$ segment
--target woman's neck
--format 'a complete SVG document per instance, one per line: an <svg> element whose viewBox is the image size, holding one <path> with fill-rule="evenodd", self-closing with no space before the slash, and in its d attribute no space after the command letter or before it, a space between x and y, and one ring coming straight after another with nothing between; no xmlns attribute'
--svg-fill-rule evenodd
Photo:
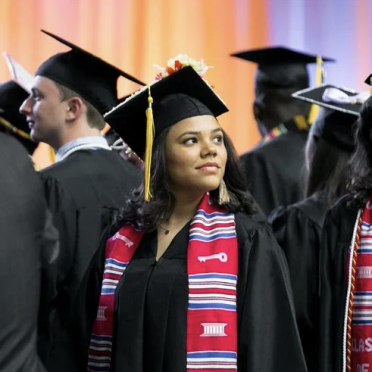
<svg viewBox="0 0 372 372"><path fill-rule="evenodd" d="M184 194L180 196L177 195L174 209L170 217L167 222L168 225L175 225L181 222L186 222L192 219L195 214L198 205L199 205L202 195L195 196L191 197Z"/></svg>

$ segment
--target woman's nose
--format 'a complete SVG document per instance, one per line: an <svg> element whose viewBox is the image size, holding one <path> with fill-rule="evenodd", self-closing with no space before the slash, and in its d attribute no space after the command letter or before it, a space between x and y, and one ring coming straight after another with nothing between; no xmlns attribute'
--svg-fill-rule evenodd
<svg viewBox="0 0 372 372"><path fill-rule="evenodd" d="M202 155L203 157L210 156L216 156L217 152L216 147L213 143L207 143L209 144L205 144L202 150Z"/></svg>

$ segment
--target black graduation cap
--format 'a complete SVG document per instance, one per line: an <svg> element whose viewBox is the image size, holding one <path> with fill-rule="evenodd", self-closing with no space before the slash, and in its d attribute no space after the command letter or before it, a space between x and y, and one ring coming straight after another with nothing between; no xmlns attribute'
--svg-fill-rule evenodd
<svg viewBox="0 0 372 372"><path fill-rule="evenodd" d="M155 131L154 138L156 138L163 130L184 119L195 116L204 115L212 115L216 117L228 111L224 103L213 90L199 75L192 67L186 66L166 77L150 85L150 89L153 102L152 106ZM146 127L147 121L146 114L146 110L148 106L148 87L144 87L118 105L105 115L105 119L129 146L132 150L142 157L145 151L146 143Z"/></svg>
<svg viewBox="0 0 372 372"><path fill-rule="evenodd" d="M256 83L266 84L275 88L306 87L310 84L306 65L312 63L317 63L318 56L306 53L281 46L274 46L244 51L231 54L231 56L243 59L258 64L258 68L256 74ZM321 57L323 62L333 62L336 60L326 57Z"/></svg>
<svg viewBox="0 0 372 372"><path fill-rule="evenodd" d="M141 81L94 55L52 33L43 30L41 31L65 45L72 49L68 52L56 54L40 65L35 74L46 77L60 84L69 88L79 94L96 108L102 115L108 111L118 103L117 92L117 79L121 76L141 85L145 85Z"/></svg>
<svg viewBox="0 0 372 372"><path fill-rule="evenodd" d="M372 86L372 74L370 74L364 82L369 85Z"/></svg>
<svg viewBox="0 0 372 372"><path fill-rule="evenodd" d="M19 109L25 99L28 97L29 93L14 81L8 81L0 84L0 131L4 130L4 131L13 133L17 138L27 149L31 155L37 147L37 143L34 142L29 135L30 131L25 115L20 114Z"/></svg>
<svg viewBox="0 0 372 372"><path fill-rule="evenodd" d="M369 92L365 92L359 93L354 90L327 84L318 87L306 89L295 93L292 96L299 99L319 105L324 108L319 113L310 130L313 135L323 138L329 142L342 149L349 151L354 150L354 135L355 131L354 124L358 117L363 103L369 96Z"/></svg>

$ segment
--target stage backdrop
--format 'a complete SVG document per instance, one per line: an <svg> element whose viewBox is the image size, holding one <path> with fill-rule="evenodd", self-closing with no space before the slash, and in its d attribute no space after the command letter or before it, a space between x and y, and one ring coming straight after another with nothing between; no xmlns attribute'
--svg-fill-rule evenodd
<svg viewBox="0 0 372 372"><path fill-rule="evenodd" d="M203 58L208 65L214 66L206 75L207 80L211 83L231 110L220 118L221 123L233 140L239 154L251 148L259 139L251 111L253 96L253 80L255 65L230 57L230 53L246 49L276 44L323 54L339 59L337 65L327 67L328 81L360 89L365 87L362 82L371 71L372 46L368 39L371 29L368 15L372 14L372 2L368 0L168 0L0 0L0 49L6 51L33 73L41 62L53 54L67 49L38 30L42 28L59 35L125 70L146 82L151 82L156 74L153 64L165 65L168 59L180 53L185 53L196 59ZM50 163L49 154L45 147L40 147L35 157L37 164L42 168ZM128 94L137 89L136 85L122 79L118 82L120 95ZM0 62L0 82L10 78L5 62Z"/></svg>

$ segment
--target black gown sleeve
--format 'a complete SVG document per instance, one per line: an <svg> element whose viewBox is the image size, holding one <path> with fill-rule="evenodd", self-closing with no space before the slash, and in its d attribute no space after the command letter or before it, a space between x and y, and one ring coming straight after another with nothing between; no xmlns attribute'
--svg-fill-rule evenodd
<svg viewBox="0 0 372 372"><path fill-rule="evenodd" d="M238 294L238 324L239 334L238 367L239 372L257 371L262 372L271 372L278 371L295 372L306 371L305 361L295 317L290 280L286 261L284 255L267 226L263 225L252 229L246 230L238 223L239 259Z"/></svg>
<svg viewBox="0 0 372 372"><path fill-rule="evenodd" d="M320 318L319 331L320 336L319 345L319 372L336 372L342 370L343 356L343 337L346 301L347 283L346 267L347 261L347 253L351 243L355 221L357 216L358 208L353 202L351 196L347 195L338 201L336 205L331 208L326 217L323 229L320 257L320 308L319 320Z"/></svg>
<svg viewBox="0 0 372 372"><path fill-rule="evenodd" d="M297 322L309 372L310 371L317 371L316 363L317 357L317 345L319 293L318 285L319 281L319 258L321 227L312 220L301 210L293 206L285 208L279 208L268 218L272 225L274 236L285 254L288 264L292 286L294 303Z"/></svg>
<svg viewBox="0 0 372 372"><path fill-rule="evenodd" d="M97 314L99 299L103 277L106 240L118 230L114 226L107 229L102 236L101 242L97 251L92 259L79 287L79 288L67 320L54 347L45 363L48 372L79 372L87 370L88 355L88 351L93 324Z"/></svg>
<svg viewBox="0 0 372 372"><path fill-rule="evenodd" d="M41 172L46 200L53 217L52 222L59 234L60 246L60 251L57 259L54 265L55 275L55 298L48 314L49 327L48 344L53 344L58 337L62 326L65 323L68 310L71 306L70 273L73 268L77 249L77 222L78 214L73 199L64 189L55 178L50 176L46 173ZM49 346L45 344L46 350L42 352L48 355L48 350Z"/></svg>
<svg viewBox="0 0 372 372"><path fill-rule="evenodd" d="M320 321L319 325L321 334L319 341L319 371L322 372L335 371L334 363L335 359L331 356L334 356L336 351L334 342L335 330L334 328L335 322L330 319L332 313L333 315L333 303L334 305L332 286L332 251L337 244L338 229L331 212L329 212L326 217L323 232L320 260L320 300L319 317Z"/></svg>
<svg viewBox="0 0 372 372"><path fill-rule="evenodd" d="M46 217L41 238L41 286L38 330L38 352L42 360L44 360L48 351L48 346L51 341L50 326L54 313L55 303L57 299L57 263L60 252L59 237L59 232L52 223L53 217L50 211L46 210Z"/></svg>
<svg viewBox="0 0 372 372"><path fill-rule="evenodd" d="M46 205L40 180L34 170L28 154L22 145L15 139L0 133L0 167L1 171L0 192L0 301L1 305L0 330L0 370L6 372L26 371L31 372L46 372L37 354L37 325L40 295L42 255L41 250L41 238L45 219Z"/></svg>
<svg viewBox="0 0 372 372"><path fill-rule="evenodd" d="M64 189L54 177L49 176L45 173L41 173L44 186L44 190L49 210L52 212L53 218L53 224L57 229L59 233L61 250L58 259L58 281L63 282L66 278L74 260L77 240L77 210L72 197Z"/></svg>

